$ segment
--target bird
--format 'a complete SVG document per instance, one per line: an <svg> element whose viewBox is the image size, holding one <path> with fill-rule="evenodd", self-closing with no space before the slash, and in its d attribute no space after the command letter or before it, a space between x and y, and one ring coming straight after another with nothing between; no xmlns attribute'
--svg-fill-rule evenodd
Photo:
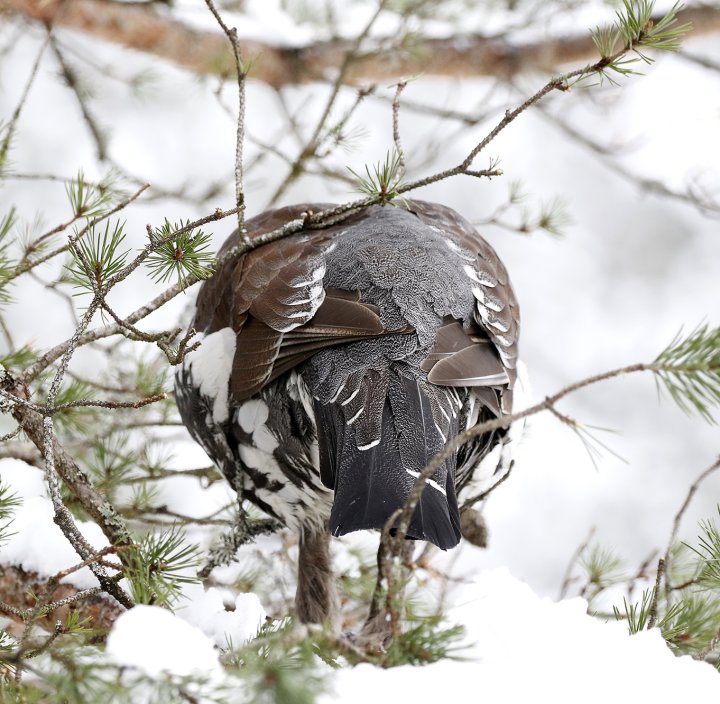
<svg viewBox="0 0 720 704"><path fill-rule="evenodd" d="M421 471L450 438L480 422L510 415L517 372L520 316L518 303L503 262L470 222L448 206L417 200L404 200L398 204L368 206L327 227L303 230L260 245L235 258L224 255L243 241L252 242L296 219L333 207L326 203L303 203L267 211L245 222L245 232L235 231L219 250L220 267L200 288L191 325L201 343L176 367L175 398L184 424L242 498L299 535L298 580L294 611L301 622L320 623L337 619L338 603L329 550L329 538L367 529L380 530L403 504ZM459 543L462 534L458 495L471 485L484 458L506 438L503 427L473 438L443 463L426 484L407 531L408 539L428 541L446 551Z"/></svg>

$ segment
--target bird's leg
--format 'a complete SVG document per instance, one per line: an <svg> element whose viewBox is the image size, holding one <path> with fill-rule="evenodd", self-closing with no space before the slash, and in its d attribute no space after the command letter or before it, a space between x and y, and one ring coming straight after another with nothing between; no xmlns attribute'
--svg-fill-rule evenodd
<svg viewBox="0 0 720 704"><path fill-rule="evenodd" d="M378 576L368 616L356 640L356 644L365 650L382 651L388 646L393 637L399 633L399 614L398 607L404 595L404 584L397 584L396 575L392 574L394 558L398 558L404 567L410 565L415 547L415 541L404 539L398 545L394 540L382 541L379 547L377 559Z"/></svg>
<svg viewBox="0 0 720 704"><path fill-rule="evenodd" d="M339 618L339 599L335 586L335 578L332 570L329 547L330 535L325 527L304 526L299 540L298 578L295 602L296 617L303 623L324 623L336 629Z"/></svg>

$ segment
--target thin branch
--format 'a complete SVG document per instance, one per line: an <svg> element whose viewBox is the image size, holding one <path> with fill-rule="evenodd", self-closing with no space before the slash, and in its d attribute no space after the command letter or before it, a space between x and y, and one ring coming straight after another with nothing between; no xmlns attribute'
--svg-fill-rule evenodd
<svg viewBox="0 0 720 704"><path fill-rule="evenodd" d="M87 225L74 236L77 241L95 226L125 208L140 197L150 186L145 184L133 194L124 199L109 210L101 215L89 221ZM20 261L13 271L9 273L5 281L9 282L25 273L67 251L70 245L68 243L57 248L46 254L31 261L24 259ZM73 220L42 236L42 238L46 238L50 234L54 234L64 229L74 222L78 218L74 218Z"/></svg>
<svg viewBox="0 0 720 704"><path fill-rule="evenodd" d="M632 186L650 194L673 200L690 204L703 212L716 214L720 213L720 203L708 194L700 192L691 185L684 190L680 190L672 188L660 180L637 173L627 167L604 145L595 140L575 127L568 121L559 115L550 113L546 107L539 105L540 114L544 117L555 127L598 157L601 163Z"/></svg>
<svg viewBox="0 0 720 704"><path fill-rule="evenodd" d="M6 163L11 143L15 133L23 109L25 105L31 88L37 76L41 61L49 42L50 35L49 34L39 50L31 69L23 91L10 119L5 127L6 133L0 145L0 167Z"/></svg>
<svg viewBox="0 0 720 704"><path fill-rule="evenodd" d="M359 49L370 33L380 14L385 8L389 0L380 0L376 9L362 30L352 41L340 65L328 99L312 134L294 161L288 173L269 200L269 207L277 203L287 190L299 177L303 173L305 164L308 160L316 156L321 137L341 89L344 85L347 74L353 62L357 61Z"/></svg>
<svg viewBox="0 0 720 704"><path fill-rule="evenodd" d="M87 104L87 98L83 94L78 77L73 69L66 60L58 44L49 31L48 37L51 47L60 67L62 75L68 88L72 91L80 108L83 119L94 140L98 160L103 163L107 158L107 137L92 114Z"/></svg>
<svg viewBox="0 0 720 704"><path fill-rule="evenodd" d="M460 508L460 512L471 508L479 502L487 498L492 493L510 477L514 466L514 460L512 460L507 468L507 471L491 485L480 493L465 500ZM502 469L502 457L495 471L496 473Z"/></svg>
<svg viewBox="0 0 720 704"><path fill-rule="evenodd" d="M77 346L82 346L98 340L121 333L123 329L129 325L133 325L143 319L194 284L201 280L189 274L183 286L176 284L170 287L133 313L124 318L122 325L116 323L83 333L78 338L76 342ZM24 384L28 384L50 365L62 357L72 341L68 340L50 349L34 363L18 376L17 380ZM237 213L235 208L225 211L218 209L212 214L190 223L174 232L166 238L159 240L155 243L159 246L179 233L187 232L209 222L218 220ZM106 285L114 286L118 282L124 279L142 263L152 251L153 245L148 245L128 267L132 267L131 271L123 271L116 277L111 278ZM302 222L293 231L297 231L302 228ZM236 256L237 249L234 253L229 253L225 256ZM221 257L217 263L225 262L225 257ZM254 242L250 247L258 246Z"/></svg>
<svg viewBox="0 0 720 704"><path fill-rule="evenodd" d="M652 364L644 364L640 363L619 368L583 379L568 386L542 401L519 412L483 422L460 433L446 443L445 448L434 456L418 476L408 497L404 508L397 525L398 534L405 535L413 514L427 481L449 457L453 455L460 447L474 438L490 431L509 427L512 423L545 410L549 410L554 407L557 402L566 396L590 385L624 375L641 371L653 371L657 368Z"/></svg>
<svg viewBox="0 0 720 704"><path fill-rule="evenodd" d="M670 535L663 559L665 568L664 582L666 597L669 597L670 592L676 588L668 583L671 575L672 559L672 549L678 539L680 526L682 519L698 489L704 480L720 468L720 455L715 462L705 469L695 480L690 487L684 500L680 508L674 518Z"/></svg>
<svg viewBox="0 0 720 704"><path fill-rule="evenodd" d="M58 475L102 530L111 543L118 546L131 544L130 535L122 519L102 495L97 491L88 478L54 436L50 417L42 415L22 402L17 402L11 411L17 422L21 423L27 436L40 451L44 457L50 494L55 512L55 520L82 560L88 559L94 552L78 529L72 516L62 502L58 484ZM133 603L121 588L110 580L102 567L93 562L91 568L103 588L125 606L130 607ZM6 373L3 382L3 391L8 392L21 401L27 401L28 393L27 388Z"/></svg>
<svg viewBox="0 0 720 704"><path fill-rule="evenodd" d="M163 393L145 398L132 402L126 402L115 400L78 400L65 403L54 406L52 410L53 413L69 408L88 407L99 407L113 410L122 409L136 409L168 399L167 393Z"/></svg>
<svg viewBox="0 0 720 704"><path fill-rule="evenodd" d="M242 51L236 28L228 28L212 0L205 0L206 4L222 29L227 36L232 48L238 85L238 109L236 139L235 177L236 206L239 232L244 241L247 241L244 226L245 201L243 179L243 151L245 127L246 95L246 82L247 70L242 58Z"/></svg>
<svg viewBox="0 0 720 704"><path fill-rule="evenodd" d="M392 103L392 118L393 140L398 157L399 163L399 175L401 179L406 171L406 166L405 159L400 137L399 124L400 98L402 92L407 85L407 81L401 81L397 83L395 92Z"/></svg>

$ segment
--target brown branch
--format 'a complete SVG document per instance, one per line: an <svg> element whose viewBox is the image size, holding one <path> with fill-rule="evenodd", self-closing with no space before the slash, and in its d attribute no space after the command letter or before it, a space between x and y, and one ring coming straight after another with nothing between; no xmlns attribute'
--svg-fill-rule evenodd
<svg viewBox="0 0 720 704"><path fill-rule="evenodd" d="M392 46L358 56L346 73L345 83L356 84L368 81L391 81L403 76L420 74L459 77L486 75L508 78L525 72L552 72L560 65L585 59L597 53L587 31L579 34L514 45L500 38L477 35L463 36L460 42L456 37L420 39L411 52L400 52ZM218 32L197 30L157 12L154 7L94 0L3 0L7 9L30 19L82 31L96 37L155 55L200 74L231 75L235 67L232 51L223 35ZM278 46L247 39L240 39L240 51L254 63L250 77L276 87L320 80L340 69L353 40L333 40L302 48ZM720 11L712 7L692 7L678 13L678 23L692 22L694 36L720 30Z"/></svg>

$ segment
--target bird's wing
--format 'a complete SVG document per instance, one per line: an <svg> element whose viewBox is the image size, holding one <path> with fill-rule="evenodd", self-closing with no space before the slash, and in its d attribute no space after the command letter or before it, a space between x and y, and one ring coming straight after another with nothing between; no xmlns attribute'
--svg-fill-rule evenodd
<svg viewBox="0 0 720 704"><path fill-rule="evenodd" d="M452 320L446 320L437 335L434 347L423 367L428 373L428 379L431 383L448 386L503 386L507 388L502 399L503 411L509 412L511 405L511 395L516 375L520 316L518 303L506 270L496 252L467 220L448 207L422 201L409 201L408 206L424 223L442 232L449 238L448 246L457 248L458 255L464 260L463 268L475 301L473 313L473 325L464 327Z"/></svg>
<svg viewBox="0 0 720 704"><path fill-rule="evenodd" d="M347 220L340 226L295 234L250 251L239 260L227 262L199 292L194 327L207 334L229 326L236 332L236 348L230 383L230 393L233 404L247 399L285 372L297 366L321 349L361 339L414 332L410 325L390 331L382 324L377 306L362 301L360 292L324 288L322 281L325 274L325 257L334 245L333 241L349 225ZM265 213L246 222L247 234L251 240L276 229L306 212L324 209L326 204L302 204ZM223 250L235 244L231 237Z"/></svg>

